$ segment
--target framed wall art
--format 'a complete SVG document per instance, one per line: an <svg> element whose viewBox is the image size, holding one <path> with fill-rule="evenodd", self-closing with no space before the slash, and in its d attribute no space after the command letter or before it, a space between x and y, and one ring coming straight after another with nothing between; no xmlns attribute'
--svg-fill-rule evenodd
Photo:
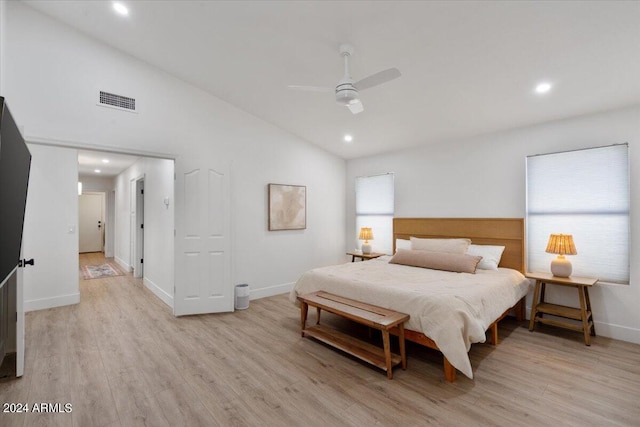
<svg viewBox="0 0 640 427"><path fill-rule="evenodd" d="M294 185L272 184L268 184L268 230L272 231L281 230L293 230L306 229L306 186Z"/></svg>

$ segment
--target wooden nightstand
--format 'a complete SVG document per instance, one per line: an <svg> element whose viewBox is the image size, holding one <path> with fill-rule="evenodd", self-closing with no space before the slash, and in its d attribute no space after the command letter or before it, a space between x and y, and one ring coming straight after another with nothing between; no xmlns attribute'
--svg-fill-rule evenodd
<svg viewBox="0 0 640 427"><path fill-rule="evenodd" d="M377 258L386 254L381 253L376 253L364 254L360 252L348 252L345 254L353 256L352 257L352 262L355 262L355 258L359 258L363 261Z"/></svg>
<svg viewBox="0 0 640 427"><path fill-rule="evenodd" d="M591 337L596 335L588 290L592 286L599 280L594 278L574 277L565 278L553 276L551 273L527 273L525 277L536 280L531 312L529 330L533 332L536 321L538 322L582 332L584 333L585 344L589 346L591 343ZM545 302L545 292L546 284L574 287L578 290L580 308L569 307ZM581 325L543 317L544 313L545 314L581 321Z"/></svg>

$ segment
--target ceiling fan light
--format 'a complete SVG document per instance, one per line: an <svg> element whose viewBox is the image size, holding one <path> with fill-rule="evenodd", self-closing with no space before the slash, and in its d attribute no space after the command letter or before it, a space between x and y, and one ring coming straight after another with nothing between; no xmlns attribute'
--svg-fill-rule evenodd
<svg viewBox="0 0 640 427"><path fill-rule="evenodd" d="M350 105L358 102L359 100L358 92L353 89L343 89L336 92L336 102L343 105Z"/></svg>

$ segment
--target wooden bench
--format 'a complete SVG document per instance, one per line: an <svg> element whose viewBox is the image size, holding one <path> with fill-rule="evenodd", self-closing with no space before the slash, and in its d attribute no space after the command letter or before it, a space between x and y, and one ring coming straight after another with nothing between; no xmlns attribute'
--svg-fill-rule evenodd
<svg viewBox="0 0 640 427"><path fill-rule="evenodd" d="M392 367L400 363L403 370L406 370L406 358L404 328L404 323L409 319L409 315L346 298L322 291L296 297L301 303L301 337L309 336L341 350L386 371L388 378L392 380ZM320 315L321 309L356 322L381 331L383 340L383 349L371 344L348 335L333 328L320 324ZM389 330L397 327L400 351L400 355L391 353L390 348ZM308 306L317 307L317 320L316 325L306 328Z"/></svg>

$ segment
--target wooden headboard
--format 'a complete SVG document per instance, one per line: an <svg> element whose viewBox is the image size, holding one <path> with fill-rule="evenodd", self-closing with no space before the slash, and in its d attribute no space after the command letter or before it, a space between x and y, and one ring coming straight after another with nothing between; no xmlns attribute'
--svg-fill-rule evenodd
<svg viewBox="0 0 640 427"><path fill-rule="evenodd" d="M524 219L518 218L393 218L393 250L395 254L395 239L407 239L411 237L426 238L469 238L475 244L498 245L506 247L501 259L500 267L511 268L525 273L525 236Z"/></svg>

